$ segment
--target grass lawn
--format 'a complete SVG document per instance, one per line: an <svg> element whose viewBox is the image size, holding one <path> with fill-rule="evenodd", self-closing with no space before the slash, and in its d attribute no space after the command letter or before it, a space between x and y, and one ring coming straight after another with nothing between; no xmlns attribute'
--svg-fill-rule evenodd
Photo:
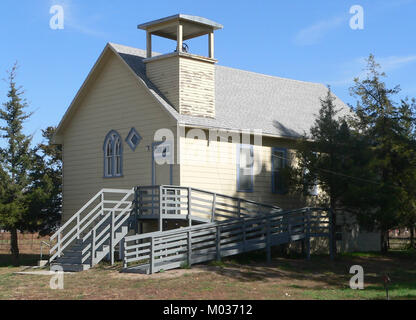
<svg viewBox="0 0 416 320"><path fill-rule="evenodd" d="M10 256L0 255L0 299L171 299L353 299L386 299L382 280L383 274L387 273L392 280L389 291L391 299L416 299L416 251L394 251L384 255L373 253L359 253L339 255L334 262L326 256L312 256L311 260L307 261L301 257L274 257L271 264L265 264L265 252L258 252L235 257L223 261L194 266L190 269L171 270L152 275L125 274L119 273L120 265L112 266L101 264L91 270L79 273L64 274L64 290L52 290L49 286L50 276L40 275L21 275L14 272L22 271L23 267L11 267ZM352 265L362 265L365 273L365 290L352 290L349 286L349 270ZM37 256L23 256L22 265L35 265Z"/></svg>

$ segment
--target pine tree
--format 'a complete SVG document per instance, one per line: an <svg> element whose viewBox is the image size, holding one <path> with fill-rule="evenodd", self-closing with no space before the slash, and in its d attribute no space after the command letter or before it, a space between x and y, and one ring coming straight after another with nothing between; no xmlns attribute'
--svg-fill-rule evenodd
<svg viewBox="0 0 416 320"><path fill-rule="evenodd" d="M399 120L400 121L400 125L403 129L403 142L398 146L403 159L403 173L399 182L404 190L402 199L403 207L400 211L400 223L399 227L407 227L410 231L410 248L416 248L415 241L416 213L416 99L409 100L407 97L406 99L402 100L399 110L401 116Z"/></svg>
<svg viewBox="0 0 416 320"><path fill-rule="evenodd" d="M384 253L388 250L388 230L400 224L400 217L405 210L408 203L406 193L406 187L404 183L410 165L406 153L408 147L407 130L403 125L405 117L402 110L394 98L400 91L400 87L387 88L386 84L381 80L386 75L379 71L380 67L376 62L374 56L370 55L367 61L367 77L363 80L356 78L354 86L350 89L352 95L358 98L357 104L355 109L357 117L351 122L357 131L366 139L371 151L371 158L366 166L365 171L372 176L372 180L378 183L367 190L364 186L360 186L355 190L357 195L361 195L354 200L356 207L360 207L357 216L360 222L368 228L378 229L381 234L381 248Z"/></svg>
<svg viewBox="0 0 416 320"><path fill-rule="evenodd" d="M32 152L30 146L32 137L28 136L23 133L23 123L32 115L24 110L29 106L23 97L24 93L22 87L17 87L16 82L17 62L8 73L7 81L9 86L7 97L7 102L3 103L0 112L0 118L3 122L0 128L2 133L1 138L5 139L5 147L0 149L0 161L2 169L2 174L0 212L0 225L11 233L11 251L16 264L19 258L18 237L18 232L22 227L27 216L26 192L30 183L29 172L32 165Z"/></svg>
<svg viewBox="0 0 416 320"><path fill-rule="evenodd" d="M321 196L317 199L318 204L330 208L333 216L332 223L332 245L336 252L336 229L337 213L342 209L343 205L342 199L348 187L349 180L344 174L347 170L350 163L348 156L349 152L351 135L349 128L344 118L339 116L340 111L335 104L335 98L328 87L328 92L325 98L321 99L321 107L319 114L313 126L310 130L310 134L303 137L298 144L296 157L298 161L297 166L290 169L289 175L292 189L298 191L302 191L304 195L308 195L311 189L318 185L322 191Z"/></svg>
<svg viewBox="0 0 416 320"><path fill-rule="evenodd" d="M54 127L49 127L42 131L42 137L46 139L46 143L39 143L35 149L35 158L34 165L30 173L32 182L29 189L28 196L29 213L27 229L34 231L39 231L40 235L47 235L52 233L56 228L60 221L62 209L62 147L53 143L53 138L56 128Z"/></svg>

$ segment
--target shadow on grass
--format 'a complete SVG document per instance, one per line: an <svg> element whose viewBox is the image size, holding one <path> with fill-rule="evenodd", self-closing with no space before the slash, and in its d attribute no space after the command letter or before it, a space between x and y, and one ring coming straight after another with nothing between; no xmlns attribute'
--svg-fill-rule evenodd
<svg viewBox="0 0 416 320"><path fill-rule="evenodd" d="M19 261L17 266L35 266L37 265L40 258L38 254L20 254ZM13 258L11 254L0 254L0 267L15 267ZM48 257L44 257L43 259L48 259Z"/></svg>
<svg viewBox="0 0 416 320"><path fill-rule="evenodd" d="M302 289L310 291L312 295L321 294L325 297L328 287L338 291L340 298L349 296L367 299L385 299L385 292L383 281L383 276L387 273L391 280L390 291L392 299L414 299L416 295L416 250L392 251L386 254L376 253L351 253L339 254L333 262L327 255L313 255L309 261L299 254L293 254L289 256L279 256L274 252L271 264L266 264L266 255L264 251L246 253L233 257L225 258L220 262L211 262L210 266L216 266L216 272L220 274L243 282L262 281L269 279L282 279L293 283L295 289ZM364 270L364 276L365 290L356 291L349 288L349 281L353 275L349 273L352 265L361 265ZM305 281L306 285L296 281Z"/></svg>

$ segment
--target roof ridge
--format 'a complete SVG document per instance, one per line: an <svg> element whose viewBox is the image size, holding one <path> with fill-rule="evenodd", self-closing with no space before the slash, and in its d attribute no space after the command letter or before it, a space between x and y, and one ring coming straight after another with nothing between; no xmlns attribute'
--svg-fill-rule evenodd
<svg viewBox="0 0 416 320"><path fill-rule="evenodd" d="M316 85L325 86L325 84L318 82L306 81L289 78L287 78L265 74L258 72L248 70L240 69L232 67L221 65L216 65L216 67L230 69L242 72L249 73L256 75L270 78L275 79L282 80L286 80L303 83L311 85L310 84Z"/></svg>
<svg viewBox="0 0 416 320"><path fill-rule="evenodd" d="M318 85L325 86L323 83L317 82L306 81L288 78L287 78L276 76L265 74L253 71L241 69L236 68L217 64L216 67L225 68L235 70L242 72L250 73L255 75L272 78L273 79L285 80L297 82L301 83ZM146 50L138 48L115 43L109 42L110 45L114 45L121 46L127 48L136 50L145 51ZM156 52L152 52L152 54L156 54L160 55L160 53Z"/></svg>

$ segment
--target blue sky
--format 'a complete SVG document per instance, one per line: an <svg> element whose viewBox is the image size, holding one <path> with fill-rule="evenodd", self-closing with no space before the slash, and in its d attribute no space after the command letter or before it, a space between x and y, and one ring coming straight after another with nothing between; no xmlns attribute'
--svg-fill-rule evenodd
<svg viewBox="0 0 416 320"><path fill-rule="evenodd" d="M415 42L416 18L416 0L324 1L320 0L270 1L195 1L159 1L53 0L1 0L0 5L0 78L5 78L5 72L17 60L20 66L18 81L26 90L26 97L34 114L26 125L26 132L35 134L35 143L41 139L41 129L51 125L57 125L96 60L108 41L145 49L145 33L137 28L137 24L178 13L202 16L223 24L225 29L216 32L215 55L221 65L287 78L330 84L337 95L346 102L354 104L354 100L349 94L348 89L352 82L353 77L361 74L365 57L373 53L388 75L387 81L389 85L401 84L402 96L416 97L416 46ZM48 26L52 16L49 12L51 5L63 5L65 21L63 30L53 30ZM349 12L351 5L361 5L364 10L364 30L352 30L348 23L352 16ZM176 44L169 40L157 39L153 49L160 52L171 52ZM188 41L192 53L204 53L206 49L206 38ZM0 102L5 102L7 86L0 82Z"/></svg>

